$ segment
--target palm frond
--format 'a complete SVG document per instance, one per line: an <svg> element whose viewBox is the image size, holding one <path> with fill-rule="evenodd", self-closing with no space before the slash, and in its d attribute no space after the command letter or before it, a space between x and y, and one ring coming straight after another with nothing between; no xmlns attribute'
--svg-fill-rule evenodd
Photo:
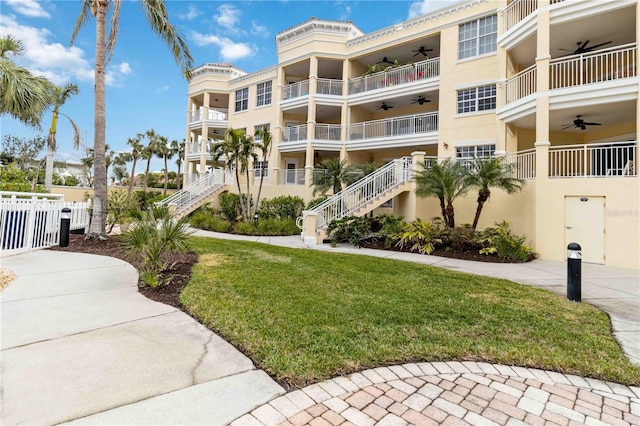
<svg viewBox="0 0 640 426"><path fill-rule="evenodd" d="M110 0L113 5L113 9L111 14L110 25L110 29L105 52L106 52L106 60L107 64L112 58L117 38L117 34L119 29L119 19L122 0Z"/></svg>
<svg viewBox="0 0 640 426"><path fill-rule="evenodd" d="M81 12L76 21L72 35L70 41L70 46L73 45L76 38L80 30L93 15L91 7L92 3L92 0L82 0Z"/></svg>
<svg viewBox="0 0 640 426"><path fill-rule="evenodd" d="M23 42L11 34L8 34L0 38L0 58L6 58L6 54L10 52L15 56L23 55L24 50L24 46Z"/></svg>
<svg viewBox="0 0 640 426"><path fill-rule="evenodd" d="M188 82L191 78L191 69L193 66L193 59L188 48L186 41L183 37L179 29L174 26L169 20L168 14L163 0L143 0L141 3L147 20L151 28L160 38L166 42L173 55L176 62L182 69L184 75Z"/></svg>
<svg viewBox="0 0 640 426"><path fill-rule="evenodd" d="M0 62L0 97L1 101L0 110L0 114L8 114L27 125L39 128L41 119L44 112L49 106L51 102L51 84L46 78L32 75L27 69L18 66L9 60L3 58Z"/></svg>

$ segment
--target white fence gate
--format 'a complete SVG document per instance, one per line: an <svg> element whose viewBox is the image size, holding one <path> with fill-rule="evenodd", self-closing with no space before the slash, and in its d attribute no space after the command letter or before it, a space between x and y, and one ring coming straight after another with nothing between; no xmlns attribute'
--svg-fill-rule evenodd
<svg viewBox="0 0 640 426"><path fill-rule="evenodd" d="M87 228L89 224L88 203L64 203L64 195L54 194L48 194L9 192L0 191L0 256L6 256L54 246L59 244L61 211L63 207L69 207L71 211L71 230Z"/></svg>

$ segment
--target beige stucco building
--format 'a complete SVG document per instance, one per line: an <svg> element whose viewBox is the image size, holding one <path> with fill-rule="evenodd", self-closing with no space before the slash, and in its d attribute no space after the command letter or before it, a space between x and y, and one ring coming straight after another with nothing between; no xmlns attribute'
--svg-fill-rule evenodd
<svg viewBox="0 0 640 426"><path fill-rule="evenodd" d="M209 148L229 127L246 129L251 135L259 126L268 126L275 140L267 164L263 197L290 194L311 200L313 166L327 158L338 157L350 163L387 162L386 170L354 190L345 189L340 211L330 206L305 214L303 237L311 242L321 235L327 220L345 214L392 213L428 219L440 214L437 199L416 198L409 171L418 162L444 157L467 158L484 155L502 155L517 165L518 176L526 180L524 190L514 196L494 191L479 224L481 228L503 220L510 221L515 232L526 235L543 259L565 259L567 243L574 241L583 245L583 261L635 268L640 267L639 180L636 165L640 115L637 46L640 11L636 0L525 0L505 1L471 0L364 35L354 23L322 20L313 18L276 35L277 65L249 74L227 64L205 64L194 69L187 100L186 167L185 184L197 185L212 174ZM455 204L457 223L472 222L476 199L472 193ZM220 191L234 189L234 184L210 178L202 199L190 209L207 200L215 202Z"/></svg>

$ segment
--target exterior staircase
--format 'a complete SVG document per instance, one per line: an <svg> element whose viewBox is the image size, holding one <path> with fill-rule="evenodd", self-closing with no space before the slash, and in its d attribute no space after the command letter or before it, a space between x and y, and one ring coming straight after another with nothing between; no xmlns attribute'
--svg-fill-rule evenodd
<svg viewBox="0 0 640 426"><path fill-rule="evenodd" d="M325 232L330 222L339 219L349 216L363 216L401 193L409 190L413 167L413 157L404 157L392 161L339 192L313 208L303 212L303 216L298 218L297 222L302 231L302 237L305 241L313 239L320 242L326 236Z"/></svg>
<svg viewBox="0 0 640 426"><path fill-rule="evenodd" d="M175 208L175 213L178 218L185 216L210 201L212 197L222 191L230 180L226 171L221 169L215 169L209 173L163 200L157 204L166 205L171 208Z"/></svg>

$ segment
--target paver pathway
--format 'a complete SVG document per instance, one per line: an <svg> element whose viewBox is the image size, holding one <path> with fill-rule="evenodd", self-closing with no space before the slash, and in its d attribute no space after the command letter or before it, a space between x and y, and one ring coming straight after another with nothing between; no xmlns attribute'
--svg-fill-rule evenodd
<svg viewBox="0 0 640 426"><path fill-rule="evenodd" d="M470 362L428 362L376 368L315 384L279 397L234 421L231 426L254 425L355 425L513 425L640 425L640 388L623 386L619 384L535 369Z"/></svg>

